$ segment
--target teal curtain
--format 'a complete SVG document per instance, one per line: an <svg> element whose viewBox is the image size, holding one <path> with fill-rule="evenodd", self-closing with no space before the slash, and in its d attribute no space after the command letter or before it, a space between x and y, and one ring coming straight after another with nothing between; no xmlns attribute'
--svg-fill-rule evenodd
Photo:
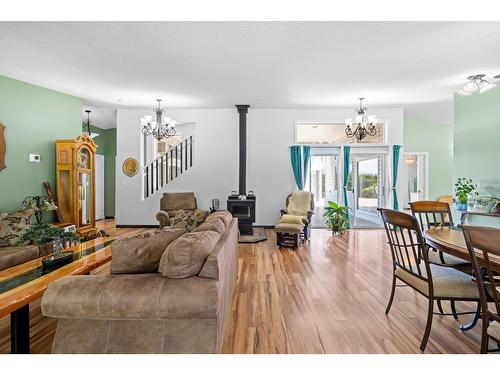
<svg viewBox="0 0 500 375"><path fill-rule="evenodd" d="M307 179L309 172L309 164L310 160L311 148L310 146L303 146L303 185L305 188L307 180Z"/></svg>
<svg viewBox="0 0 500 375"><path fill-rule="evenodd" d="M347 190L348 186L348 181L350 162L350 146L344 146L344 153L343 174L343 186L344 200L344 204L347 208L348 206L348 194ZM351 228L350 227L349 215L347 215L347 229Z"/></svg>
<svg viewBox="0 0 500 375"><path fill-rule="evenodd" d="M301 151L301 150L300 146L291 146L290 149L290 153L292 168L297 186L299 190L303 190L302 162Z"/></svg>
<svg viewBox="0 0 500 375"><path fill-rule="evenodd" d="M400 150L401 146L399 145L393 145L393 176L392 180L393 202L393 209L395 210L399 210L398 198L397 194L396 185L397 187L398 166L399 162Z"/></svg>

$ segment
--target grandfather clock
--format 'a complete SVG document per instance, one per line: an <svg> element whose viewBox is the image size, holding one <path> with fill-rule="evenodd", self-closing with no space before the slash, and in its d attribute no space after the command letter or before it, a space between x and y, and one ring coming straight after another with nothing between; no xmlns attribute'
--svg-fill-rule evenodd
<svg viewBox="0 0 500 375"><path fill-rule="evenodd" d="M56 181L57 203L65 223L75 225L80 236L85 237L96 231L95 224L95 154L97 147L93 140L84 135L72 140L56 140Z"/></svg>

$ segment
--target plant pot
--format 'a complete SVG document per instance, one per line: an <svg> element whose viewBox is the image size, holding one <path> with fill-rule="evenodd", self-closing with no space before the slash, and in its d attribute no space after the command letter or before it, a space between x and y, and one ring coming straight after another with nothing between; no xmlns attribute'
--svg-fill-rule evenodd
<svg viewBox="0 0 500 375"><path fill-rule="evenodd" d="M48 243L44 244L38 245L39 249L39 252L40 256L47 256L53 254L54 250L54 244L52 243Z"/></svg>
<svg viewBox="0 0 500 375"><path fill-rule="evenodd" d="M467 202L463 203L461 203L457 201L456 203L455 201L455 206L456 210L461 211L467 211L467 206L468 206Z"/></svg>

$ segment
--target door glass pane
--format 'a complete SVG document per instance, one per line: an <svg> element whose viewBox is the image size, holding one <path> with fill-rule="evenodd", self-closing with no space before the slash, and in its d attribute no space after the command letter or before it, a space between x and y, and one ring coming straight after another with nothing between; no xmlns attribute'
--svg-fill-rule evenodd
<svg viewBox="0 0 500 375"><path fill-rule="evenodd" d="M323 215L325 206L331 201L338 203L338 162L337 155L312 155L310 161L310 174L309 178L310 184L310 191L314 194L315 204L315 212L312 218L312 227L319 228L327 227Z"/></svg>
<svg viewBox="0 0 500 375"><path fill-rule="evenodd" d="M349 175L348 192L348 199L350 210L350 215L351 227L367 228L374 227L380 227L382 223L377 208L384 206L384 183L385 179L384 164L384 157L380 155L355 155L351 157L351 170Z"/></svg>

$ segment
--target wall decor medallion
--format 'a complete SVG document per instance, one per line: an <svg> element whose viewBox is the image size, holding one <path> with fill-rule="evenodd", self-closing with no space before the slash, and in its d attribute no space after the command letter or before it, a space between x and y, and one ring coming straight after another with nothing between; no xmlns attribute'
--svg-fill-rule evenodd
<svg viewBox="0 0 500 375"><path fill-rule="evenodd" d="M124 174L128 176L129 177L131 177L137 174L139 170L139 164L137 160L133 158L127 158L123 163L122 169L123 169Z"/></svg>
<svg viewBox="0 0 500 375"><path fill-rule="evenodd" d="M6 146L5 138L4 133L5 127L4 125L0 123L0 171L6 168L5 162Z"/></svg>

